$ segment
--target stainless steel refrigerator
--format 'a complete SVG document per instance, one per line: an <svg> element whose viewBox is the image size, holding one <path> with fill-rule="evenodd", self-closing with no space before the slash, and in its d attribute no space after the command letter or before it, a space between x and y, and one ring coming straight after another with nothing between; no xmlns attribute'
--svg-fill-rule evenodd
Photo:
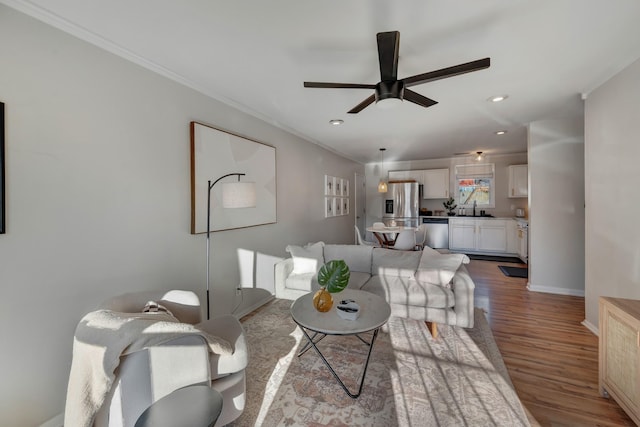
<svg viewBox="0 0 640 427"><path fill-rule="evenodd" d="M419 211L420 193L419 184L416 182L409 182L405 183L388 183L388 192L384 194L383 221L386 225L391 225L394 220L396 226L403 226L418 227L419 223Z"/></svg>

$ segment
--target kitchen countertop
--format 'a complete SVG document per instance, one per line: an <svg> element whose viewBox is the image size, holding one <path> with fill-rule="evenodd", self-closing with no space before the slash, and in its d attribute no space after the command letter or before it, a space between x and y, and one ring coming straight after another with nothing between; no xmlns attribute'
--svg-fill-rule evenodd
<svg viewBox="0 0 640 427"><path fill-rule="evenodd" d="M419 218L435 218L442 219L440 218L453 219L484 219L491 220L489 219L500 220L511 219L522 222L528 223L528 218L521 218L510 216L484 216L476 215L475 217L470 215L462 216L454 215L456 216L449 216L445 215L441 216L436 216L432 215L430 216L424 215L420 215Z"/></svg>

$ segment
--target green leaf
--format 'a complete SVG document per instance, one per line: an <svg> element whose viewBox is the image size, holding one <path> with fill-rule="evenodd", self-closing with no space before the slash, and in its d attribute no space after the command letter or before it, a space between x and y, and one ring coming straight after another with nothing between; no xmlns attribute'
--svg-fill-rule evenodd
<svg viewBox="0 0 640 427"><path fill-rule="evenodd" d="M336 293L342 291L347 287L350 277L350 270L344 260L331 260L321 267L318 273L318 283L330 293Z"/></svg>

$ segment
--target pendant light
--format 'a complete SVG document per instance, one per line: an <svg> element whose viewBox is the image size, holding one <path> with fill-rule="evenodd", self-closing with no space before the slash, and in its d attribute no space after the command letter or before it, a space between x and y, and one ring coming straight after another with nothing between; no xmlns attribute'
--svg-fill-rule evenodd
<svg viewBox="0 0 640 427"><path fill-rule="evenodd" d="M381 176L380 181L378 185L378 192L381 193L386 193L388 188L386 183L384 179L384 152L387 148L380 148L381 156Z"/></svg>
<svg viewBox="0 0 640 427"><path fill-rule="evenodd" d="M477 155L475 159L477 161L482 161L484 157L483 156L483 152L479 151L478 150Z"/></svg>

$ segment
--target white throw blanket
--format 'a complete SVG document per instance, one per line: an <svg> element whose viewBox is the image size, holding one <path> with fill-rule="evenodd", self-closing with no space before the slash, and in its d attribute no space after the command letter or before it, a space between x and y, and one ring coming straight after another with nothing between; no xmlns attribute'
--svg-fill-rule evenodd
<svg viewBox="0 0 640 427"><path fill-rule="evenodd" d="M192 335L203 336L208 343L210 351L219 354L233 354L233 348L227 341L210 335L190 324L180 322L171 315L160 313L123 313L106 310L98 310L87 314L79 323L74 336L73 355L68 387L64 423L65 427L91 427L98 411L102 406L115 378L114 372L120 362L120 357L156 345L161 344L176 338Z"/></svg>

